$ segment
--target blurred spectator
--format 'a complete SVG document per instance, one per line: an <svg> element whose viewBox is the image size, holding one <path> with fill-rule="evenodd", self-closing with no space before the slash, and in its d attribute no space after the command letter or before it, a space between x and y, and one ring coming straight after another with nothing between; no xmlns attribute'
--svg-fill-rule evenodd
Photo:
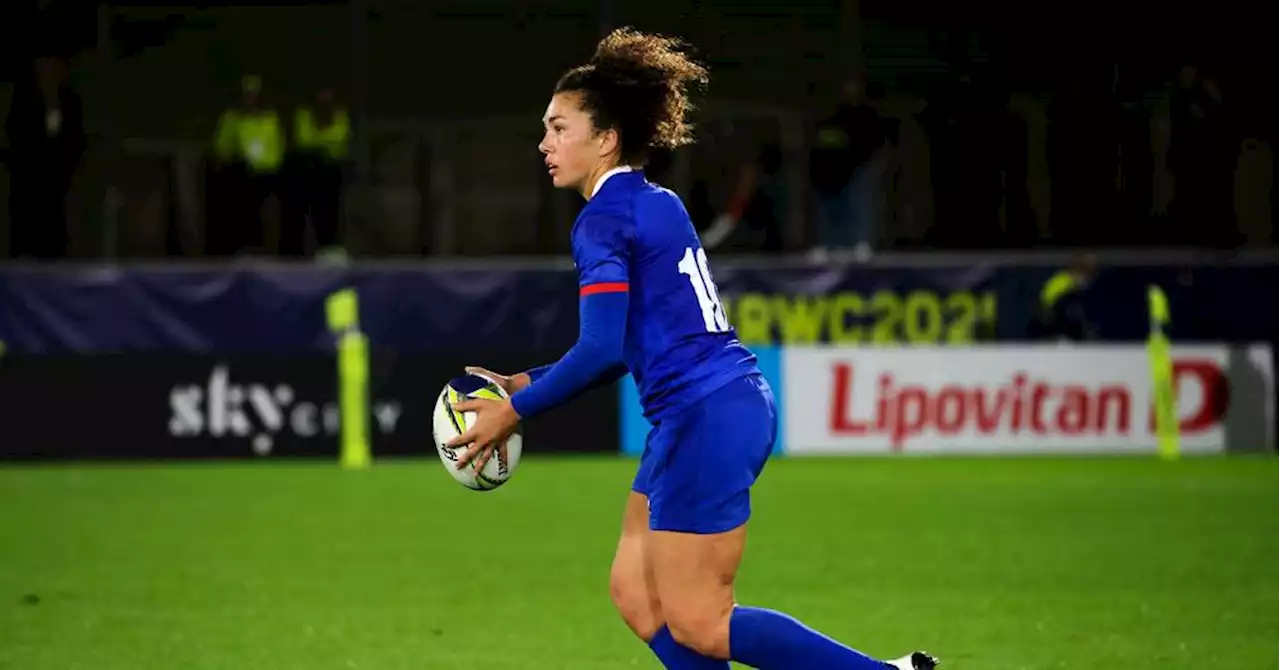
<svg viewBox="0 0 1280 670"><path fill-rule="evenodd" d="M300 107L295 114L293 129L294 143L288 159L289 201L282 223L280 253L286 256L303 256L306 252L306 224L309 219L318 251L327 253L337 247L344 169L349 153L351 128L348 110L337 102L333 88L324 88L317 93L314 104Z"/></svg>
<svg viewBox="0 0 1280 670"><path fill-rule="evenodd" d="M884 120L868 102L864 82L860 79L852 78L844 81L841 101L836 111L817 125L811 157L810 174L817 197L819 226L817 252L829 249L855 249L860 254L869 254L875 237L879 209L876 205L882 200L881 185L887 141Z"/></svg>
<svg viewBox="0 0 1280 670"><path fill-rule="evenodd" d="M1013 103L1009 88L1002 81L997 85L993 82L986 96L990 104L992 141L991 145L996 154L1000 187L997 206L998 228L990 244L994 248L1019 248L1033 246L1041 239L1041 233L1032 201L1030 131L1027 119L1012 109Z"/></svg>
<svg viewBox="0 0 1280 670"><path fill-rule="evenodd" d="M735 188L723 211L718 214L709 229L702 233L703 244L712 249L724 246L736 251L764 251L779 254L783 249L782 223L786 218L785 184L782 177L782 150L776 143L768 143L755 160L744 166L739 173Z"/></svg>
<svg viewBox="0 0 1280 670"><path fill-rule="evenodd" d="M1106 245L1121 237L1116 226L1128 227L1135 222L1118 220L1119 193L1123 182L1121 174L1121 148L1122 110L1116 96L1117 73L1112 65L1099 66L1077 65L1062 91L1050 105L1047 155L1051 198L1050 227L1055 243L1070 245Z"/></svg>
<svg viewBox="0 0 1280 670"><path fill-rule="evenodd" d="M209 253L216 255L232 254L249 249L262 248L265 244L265 226L263 208L270 196L275 193L279 199L279 177L284 158L285 136L277 112L263 102L261 78L247 75L242 82L242 96L239 104L225 111L220 118L214 140L214 155L218 197L213 198L214 203L223 203L210 217L208 237Z"/></svg>
<svg viewBox="0 0 1280 670"><path fill-rule="evenodd" d="M18 82L5 126L9 143L11 256L51 259L64 257L67 252L66 198L72 179L79 167L86 148L81 99L69 85L69 66L61 57L45 56L37 59L30 77Z"/></svg>
<svg viewBox="0 0 1280 670"><path fill-rule="evenodd" d="M1166 166L1173 178L1173 198L1169 208L1170 238L1177 243L1216 246L1230 246L1236 244L1238 235L1233 206L1234 173L1239 154L1240 139L1229 117L1222 93L1211 73L1194 66L1182 67L1170 101L1170 135Z"/></svg>
<svg viewBox="0 0 1280 670"><path fill-rule="evenodd" d="M1150 244L1153 240L1151 225L1155 168L1151 133L1152 119L1137 78L1116 65L1116 96L1119 106L1119 190L1115 213L1116 219L1122 223L1123 233L1117 234L1111 242L1121 244Z"/></svg>
<svg viewBox="0 0 1280 670"><path fill-rule="evenodd" d="M1015 127L1007 106L1007 94L993 96L989 90L980 89L969 75L960 75L943 94L930 99L919 119L929 145L929 171L933 194L933 221L925 235L927 245L938 248L990 248L1004 246L1006 239L1002 214L1007 213L1006 204L1017 204L1016 229L1026 227L1026 172L1025 141L1015 141L1019 132L1025 135L1025 130ZM1006 200L1007 193L1018 194L1017 198Z"/></svg>

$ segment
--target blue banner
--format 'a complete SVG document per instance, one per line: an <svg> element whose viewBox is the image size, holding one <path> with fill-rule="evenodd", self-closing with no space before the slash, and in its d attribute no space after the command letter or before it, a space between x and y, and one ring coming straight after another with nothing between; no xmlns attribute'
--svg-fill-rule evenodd
<svg viewBox="0 0 1280 670"><path fill-rule="evenodd" d="M852 343L967 343L982 340L1023 338L1030 313L1020 307L1035 304L1039 286L1049 273L1035 272L1004 272L992 267L911 269L858 266L831 268L790 268L764 271L729 267L717 270L716 279L727 311L741 339L747 344Z"/></svg>
<svg viewBox="0 0 1280 670"><path fill-rule="evenodd" d="M498 264L488 267L424 264L409 266L358 265L348 268L285 265L151 268L64 267L47 269L0 268L0 338L12 352L40 353L99 352L288 353L328 351L333 347L324 319L324 299L333 291L350 285L360 292L362 327L375 346L407 352L474 351L517 352L563 351L577 336L577 290L573 270ZM833 266L736 264L728 261L714 268L722 297L742 340L753 345L820 342L937 344L1026 340L1043 284L1057 268L986 263L943 266ZM1103 267L1082 300L1101 340L1140 341L1147 333L1146 285L1159 283L1171 298L1174 340L1244 342L1275 340L1277 317L1277 267L1275 262L1246 265L1139 266Z"/></svg>
<svg viewBox="0 0 1280 670"><path fill-rule="evenodd" d="M554 270L484 269L443 269L425 265L414 268L357 267L350 269L282 265L185 268L107 269L68 268L0 270L0 339L13 351L32 353L180 351L199 353L285 353L330 351L334 346L325 321L324 301L331 292L350 286L359 290L361 328L375 346L410 352L450 350L542 351L567 349L576 338L577 304L576 280L572 272Z"/></svg>

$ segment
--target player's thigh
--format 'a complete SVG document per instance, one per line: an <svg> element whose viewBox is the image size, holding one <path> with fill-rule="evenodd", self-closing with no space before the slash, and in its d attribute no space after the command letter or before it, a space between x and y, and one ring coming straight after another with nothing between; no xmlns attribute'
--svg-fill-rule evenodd
<svg viewBox="0 0 1280 670"><path fill-rule="evenodd" d="M661 607L661 615L676 641L703 654L719 658L728 658L729 623L734 603L734 583L745 546L747 526L743 525L723 533L701 534L652 530L648 539L647 549L653 570L656 595Z"/></svg>
<svg viewBox="0 0 1280 670"><path fill-rule="evenodd" d="M649 533L648 497L632 490L628 495L623 517L622 530L610 573L610 593L614 604L631 630L638 636L646 641L650 640L662 624L660 606L654 585L654 577L648 557L647 544Z"/></svg>
<svg viewBox="0 0 1280 670"><path fill-rule="evenodd" d="M651 530L703 534L717 534L732 530L746 523L751 513L750 492L772 450L777 433L777 413L771 390L759 375L737 379L693 406L655 427L647 451L651 457L651 472L645 479L650 505L650 526Z"/></svg>
<svg viewBox="0 0 1280 670"><path fill-rule="evenodd" d="M646 542L664 622L677 640L707 656L728 657L728 620L734 604L733 585L745 546L746 524L750 515L750 491L772 449L777 430L776 409L768 385L760 377L748 377L734 381L664 426L660 423L651 447L661 454L649 479L651 533Z"/></svg>

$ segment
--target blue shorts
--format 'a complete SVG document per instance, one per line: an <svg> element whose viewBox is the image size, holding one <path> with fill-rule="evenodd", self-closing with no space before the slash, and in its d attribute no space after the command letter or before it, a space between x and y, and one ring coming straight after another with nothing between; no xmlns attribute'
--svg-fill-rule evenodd
<svg viewBox="0 0 1280 670"><path fill-rule="evenodd" d="M632 490L648 497L650 528L654 530L706 534L725 532L744 524L750 516L749 492L771 454L777 436L778 418L773 392L762 375L755 374L735 379L695 404L661 420L649 433Z"/></svg>

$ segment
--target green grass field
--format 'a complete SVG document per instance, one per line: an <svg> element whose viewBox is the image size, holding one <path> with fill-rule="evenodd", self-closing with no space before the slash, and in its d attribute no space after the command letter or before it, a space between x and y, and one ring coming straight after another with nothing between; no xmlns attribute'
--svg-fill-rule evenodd
<svg viewBox="0 0 1280 670"><path fill-rule="evenodd" d="M329 462L0 468L0 668L76 670L424 669L599 670L660 667L616 618L607 595L608 567L634 462L604 458L530 458L507 487L492 493L473 493L455 484L435 461L380 463L367 472L343 472ZM1277 668L1277 460L1273 457L1160 461L1140 459L796 459L773 462L757 489L753 529L738 591L741 601L781 609L874 655L900 654L922 645L955 670L1258 669Z"/></svg>

